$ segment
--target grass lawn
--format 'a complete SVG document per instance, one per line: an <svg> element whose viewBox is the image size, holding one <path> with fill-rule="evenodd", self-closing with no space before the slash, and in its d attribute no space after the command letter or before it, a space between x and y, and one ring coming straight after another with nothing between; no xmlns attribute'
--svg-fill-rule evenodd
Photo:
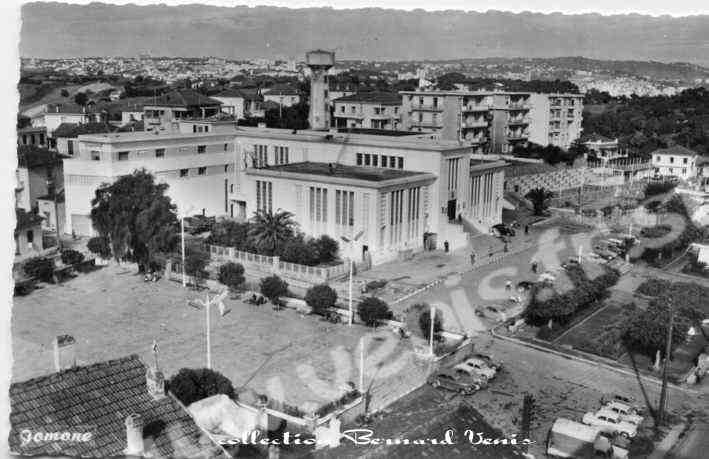
<svg viewBox="0 0 709 459"><path fill-rule="evenodd" d="M86 364L137 353L146 364L153 361L151 347L154 339L159 343L159 365L168 378L184 367L204 367L206 363L205 312L189 306L188 301L207 294L182 288L179 284L164 279L156 283L144 283L134 267L112 265L58 285L47 285L23 297L15 297L12 314L13 356L13 381L21 381L53 372L52 341L55 335L70 334L76 339L75 351L78 364ZM372 385L373 404L377 403L378 390L388 393L402 385L413 388L417 380L410 372L418 372L423 365L414 359L410 340L400 340L387 330L372 331L362 326L333 325L314 316L302 316L291 310L274 311L270 304L255 307L236 300L226 300L226 305L231 311L221 318L216 308L212 308L211 319L212 367L227 376L237 389L244 387L301 408L306 404L321 405L342 395L346 381L359 382L359 340L364 335L368 337L365 365L365 386Z"/></svg>
<svg viewBox="0 0 709 459"><path fill-rule="evenodd" d="M616 360L625 353L625 349L620 341L620 331L616 332L610 330L615 326L622 326L623 321L627 319L627 314L624 308L619 304L611 303L601 309L594 315L584 322L571 330L555 343L562 345L567 345L580 350Z"/></svg>

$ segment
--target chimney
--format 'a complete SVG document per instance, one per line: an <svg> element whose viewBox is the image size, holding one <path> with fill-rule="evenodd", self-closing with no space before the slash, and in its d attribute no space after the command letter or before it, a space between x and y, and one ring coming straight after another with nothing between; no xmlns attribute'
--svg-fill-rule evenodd
<svg viewBox="0 0 709 459"><path fill-rule="evenodd" d="M75 351L74 347L75 343L75 339L70 335L59 335L61 336L56 336L53 342L53 351L55 372L58 372L64 369L70 368L76 365Z"/></svg>
<svg viewBox="0 0 709 459"><path fill-rule="evenodd" d="M135 456L142 457L144 453L143 430L143 423L142 416L139 414L135 413L130 415L125 419L126 433L126 447L123 453L128 456Z"/></svg>
<svg viewBox="0 0 709 459"><path fill-rule="evenodd" d="M153 400L159 400L165 397L165 379L163 373L158 369L152 365L149 365L146 370L146 384L148 393Z"/></svg>

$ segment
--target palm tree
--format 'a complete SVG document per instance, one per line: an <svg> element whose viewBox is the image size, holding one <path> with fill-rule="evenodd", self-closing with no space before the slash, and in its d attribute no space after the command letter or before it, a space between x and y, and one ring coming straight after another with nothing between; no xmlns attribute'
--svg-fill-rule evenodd
<svg viewBox="0 0 709 459"><path fill-rule="evenodd" d="M293 219L294 215L290 212L279 209L276 212L260 210L254 213L251 227L249 231L249 235L254 241L257 249L262 253L268 255L274 255L281 246L294 235L297 224Z"/></svg>
<svg viewBox="0 0 709 459"><path fill-rule="evenodd" d="M543 215L548 206L548 202L554 195L554 193L541 187L530 190L525 196L526 199L530 200L533 206L534 211L534 215L540 216Z"/></svg>

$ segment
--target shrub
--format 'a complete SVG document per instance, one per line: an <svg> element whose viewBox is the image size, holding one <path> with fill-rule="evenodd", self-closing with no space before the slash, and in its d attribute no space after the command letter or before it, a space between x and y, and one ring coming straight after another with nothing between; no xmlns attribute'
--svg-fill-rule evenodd
<svg viewBox="0 0 709 459"><path fill-rule="evenodd" d="M306 240L303 234L299 234L286 241L278 253L282 261L312 266L317 264L319 256L317 246L314 240L310 239Z"/></svg>
<svg viewBox="0 0 709 459"><path fill-rule="evenodd" d="M321 235L315 242L316 247L318 255L319 263L329 263L337 259L339 250L339 246L337 241L327 235Z"/></svg>
<svg viewBox="0 0 709 459"><path fill-rule="evenodd" d="M313 308L314 312L318 314L322 314L335 304L337 300L337 292L329 286L325 284L316 285L307 290L305 297L306 303Z"/></svg>
<svg viewBox="0 0 709 459"><path fill-rule="evenodd" d="M107 237L97 236L98 237L93 237L88 240L87 245L88 250L97 255L101 258L106 259L110 258L112 253L109 241Z"/></svg>
<svg viewBox="0 0 709 459"><path fill-rule="evenodd" d="M366 283L365 288L367 292L375 290L382 288L387 284L387 280L373 280Z"/></svg>
<svg viewBox="0 0 709 459"><path fill-rule="evenodd" d="M231 381L219 372L209 369L204 368L200 369L193 369L183 368L168 381L168 388L183 404L187 406L195 402L214 395L220 394L224 394L233 399L236 397L234 389Z"/></svg>
<svg viewBox="0 0 709 459"><path fill-rule="evenodd" d="M81 252L74 250L70 249L66 249L61 252L61 260L63 264L68 265L72 265L82 263L85 257Z"/></svg>
<svg viewBox="0 0 709 459"><path fill-rule="evenodd" d="M663 237L671 232L672 227L668 225L658 225L651 227L646 227L641 229L640 234L642 237L651 238L659 238Z"/></svg>
<svg viewBox="0 0 709 459"><path fill-rule="evenodd" d="M420 314L418 320L422 334L428 341L431 331L431 316L430 311L425 308ZM444 341L443 336L440 334L443 330L443 319L440 311L436 310L434 317L433 328L433 333L434 341Z"/></svg>
<svg viewBox="0 0 709 459"><path fill-rule="evenodd" d="M285 296L288 292L288 283L276 275L272 275L261 279L260 284L260 292L272 302L276 302L281 296Z"/></svg>
<svg viewBox="0 0 709 459"><path fill-rule="evenodd" d="M392 313L386 303L378 298L374 297L367 297L360 302L358 306L358 314L361 320L368 326L376 326L380 320L392 319Z"/></svg>
<svg viewBox="0 0 709 459"><path fill-rule="evenodd" d="M53 259L42 257L33 257L26 261L23 266L23 270L26 275L37 279L44 282L51 282L53 278L54 268L54 263Z"/></svg>
<svg viewBox="0 0 709 459"><path fill-rule="evenodd" d="M670 288L671 282L667 280L658 278L650 278L641 283L636 289L636 293L648 296L654 297L658 296L662 294Z"/></svg>
<svg viewBox="0 0 709 459"><path fill-rule="evenodd" d="M220 266L218 276L219 282L228 287L230 290L235 291L245 282L244 269L242 265L234 262L228 262Z"/></svg>

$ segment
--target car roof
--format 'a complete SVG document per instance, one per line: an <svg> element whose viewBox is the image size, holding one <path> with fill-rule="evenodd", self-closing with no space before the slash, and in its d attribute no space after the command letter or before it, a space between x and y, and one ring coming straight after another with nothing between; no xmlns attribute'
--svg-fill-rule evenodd
<svg viewBox="0 0 709 459"><path fill-rule="evenodd" d="M620 401L615 400L610 402L606 405L607 407L614 406L619 406L617 407L628 409L628 410L632 408L627 404Z"/></svg>
<svg viewBox="0 0 709 459"><path fill-rule="evenodd" d="M615 420L620 420L620 416L619 414L607 409L602 409L596 414L597 418L599 416L603 416L614 419Z"/></svg>

